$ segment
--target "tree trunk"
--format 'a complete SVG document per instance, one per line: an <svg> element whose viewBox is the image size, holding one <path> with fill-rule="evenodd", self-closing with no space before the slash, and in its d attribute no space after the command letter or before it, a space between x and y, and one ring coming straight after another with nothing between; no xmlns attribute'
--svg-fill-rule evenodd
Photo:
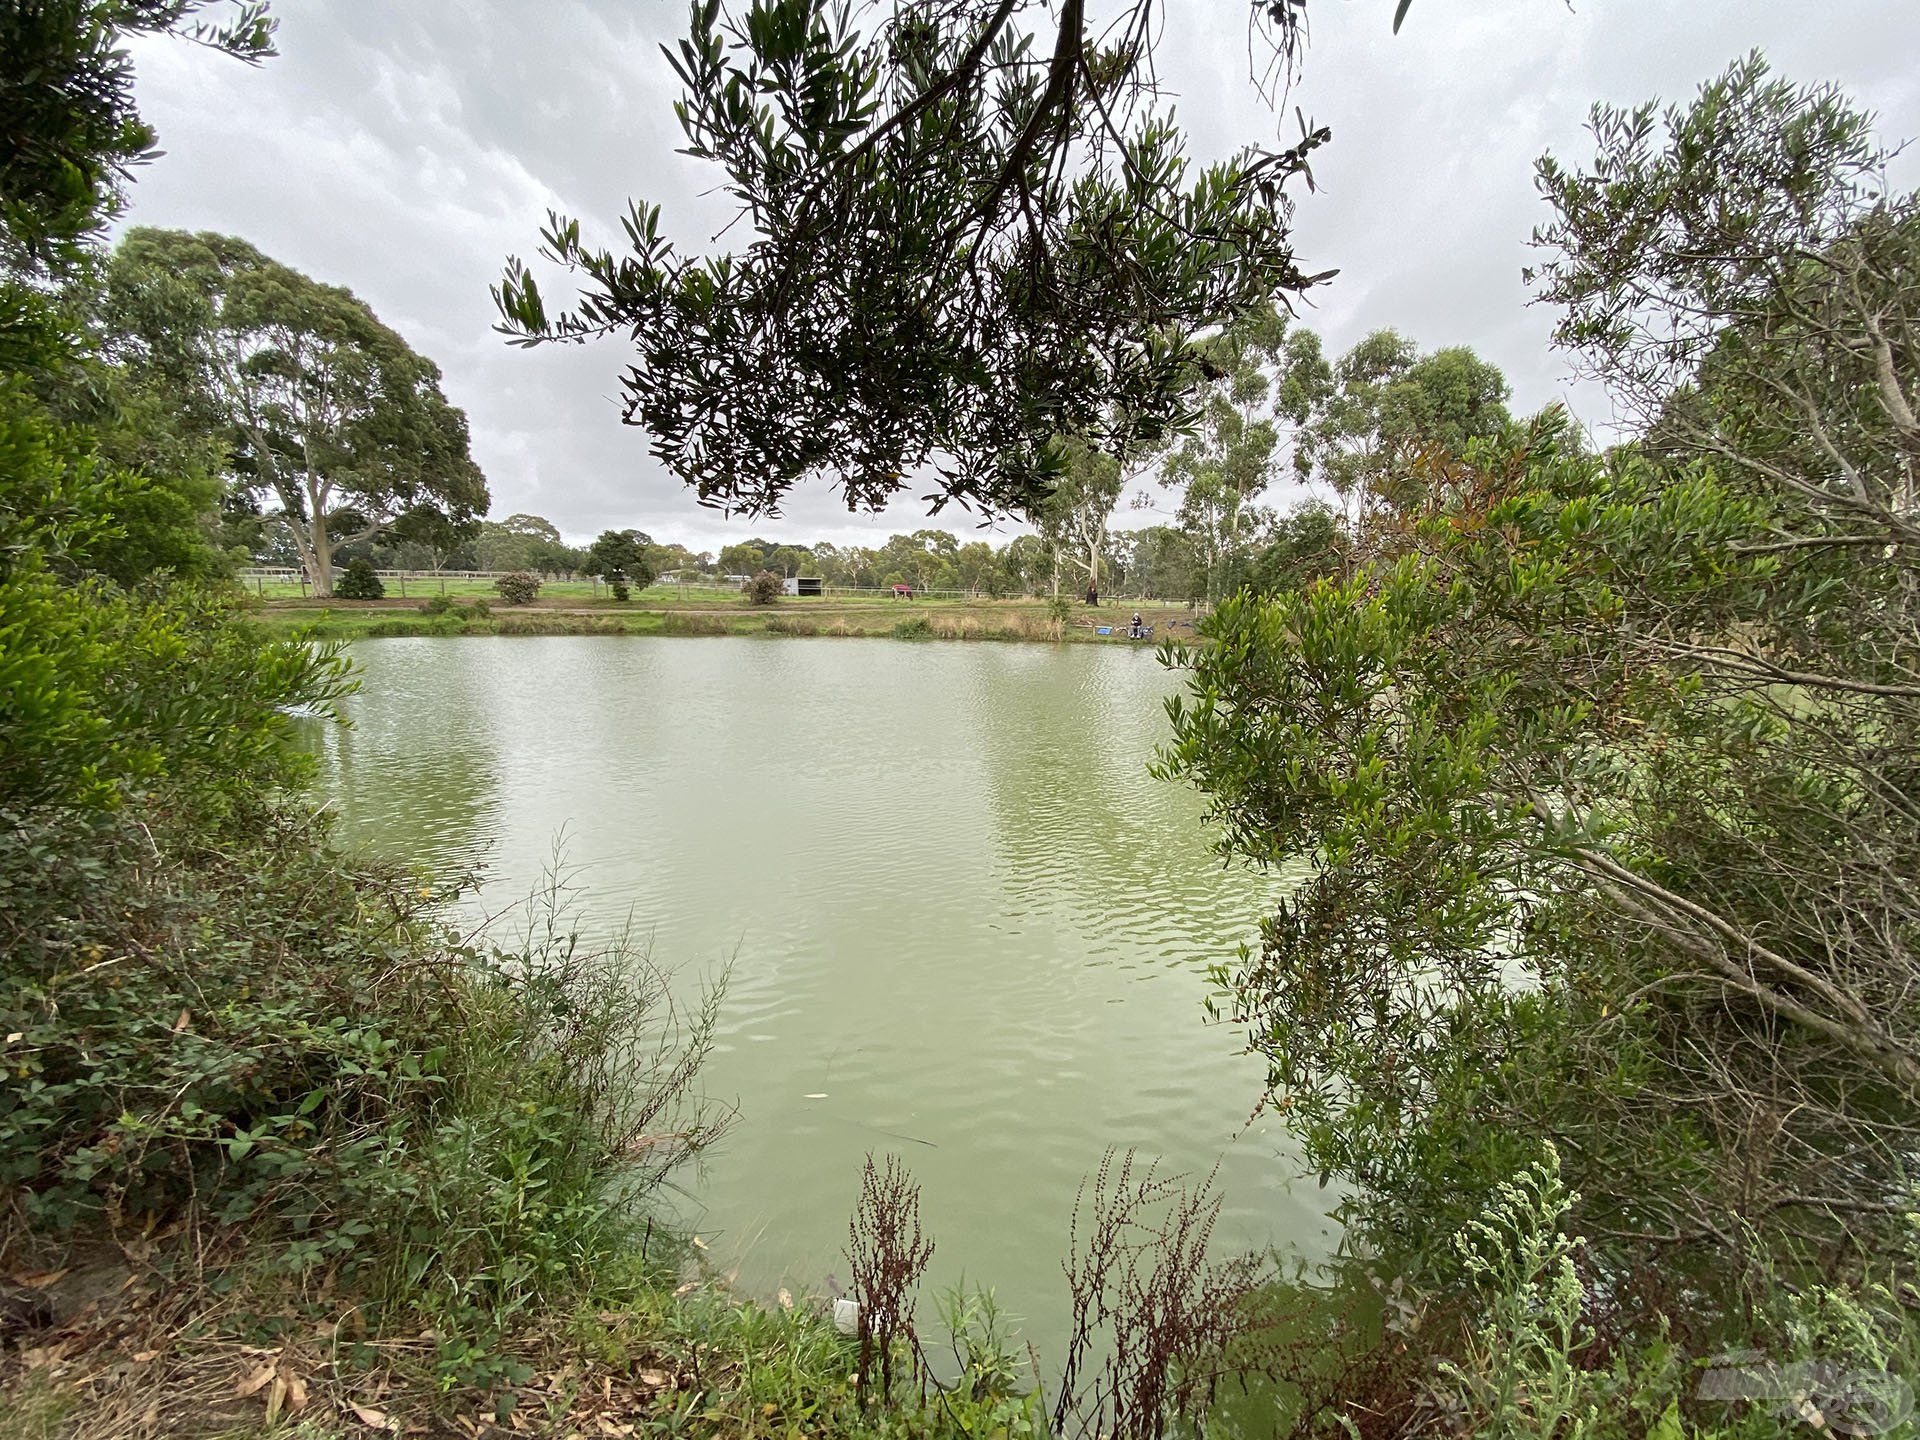
<svg viewBox="0 0 1920 1440"><path fill-rule="evenodd" d="M312 515L307 522L309 535L306 558L309 575L316 599L332 597L334 579L331 540L324 515Z"/></svg>

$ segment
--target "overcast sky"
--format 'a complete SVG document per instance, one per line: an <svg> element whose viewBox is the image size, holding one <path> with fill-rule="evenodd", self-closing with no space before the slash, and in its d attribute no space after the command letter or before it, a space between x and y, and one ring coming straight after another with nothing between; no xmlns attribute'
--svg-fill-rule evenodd
<svg viewBox="0 0 1920 1440"><path fill-rule="evenodd" d="M140 173L127 223L234 232L315 278L348 286L444 370L448 397L466 410L497 518L519 510L545 514L573 539L628 525L703 549L750 535L857 542L930 523L910 499L878 517L851 516L824 483L794 492L781 520L728 520L699 506L649 455L644 434L618 423L619 342L521 352L494 335L489 287L510 252L530 256L549 207L579 216L590 234L612 237L630 196L661 202L673 235L700 244L728 219L711 170L675 153L674 83L658 46L684 32L687 8L672 0L280 0L280 57L255 70L176 41L137 47L140 103L168 154ZM1884 139L1920 137L1920 8L1906 0L1559 0L1415 0L1400 36L1390 34L1391 0L1310 0L1314 40L1290 102L1334 134L1315 162L1318 193L1300 195L1296 237L1308 269L1340 268L1306 317L1335 354L1372 329L1392 325L1429 347L1465 342L1505 369L1521 411L1565 397L1588 423L1607 423L1605 397L1568 390L1564 362L1546 348L1549 314L1526 306L1527 235L1544 214L1530 177L1537 154L1589 155L1583 127L1590 104L1680 98L1755 46L1789 79L1836 79L1879 116ZM1286 132L1249 83L1243 3L1167 0L1161 68L1201 159ZM1920 154L1908 154L1895 179L1920 184ZM935 523L970 533L973 520L950 512ZM1124 511L1122 524L1150 521L1149 511Z"/></svg>

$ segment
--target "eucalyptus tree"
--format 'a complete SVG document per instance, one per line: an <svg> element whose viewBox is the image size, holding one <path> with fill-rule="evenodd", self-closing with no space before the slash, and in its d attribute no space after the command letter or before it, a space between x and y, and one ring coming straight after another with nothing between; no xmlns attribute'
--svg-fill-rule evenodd
<svg viewBox="0 0 1920 1440"><path fill-rule="evenodd" d="M1563 307L1559 339L1645 419L1645 437L1600 457L1586 452L1562 415L1419 457L1413 474L1430 496L1396 556L1273 598L1234 597L1215 613L1165 763L1203 785L1234 854L1302 870L1246 961L1220 975L1315 1163L1353 1183L1355 1223L1381 1241L1445 1259L1445 1238L1549 1137L1566 1163L1593 1261L1622 1282L1700 1251L1771 1251L1755 1271L1814 1255L1827 1270L1896 1253L1908 1223L1920 1111L1920 556L1911 505L1920 259L1916 195L1888 192L1869 120L1831 87L1781 83L1755 57L1735 66L1683 107L1596 110L1591 162L1543 160L1542 295ZM1742 1268L1717 1262L1686 1269L1702 1306Z"/></svg>
<svg viewBox="0 0 1920 1440"><path fill-rule="evenodd" d="M1191 536L1176 527L1157 525L1130 532L1128 538L1128 584L1137 594L1186 601L1203 598L1206 590L1206 577L1195 556Z"/></svg>
<svg viewBox="0 0 1920 1440"><path fill-rule="evenodd" d="M498 571L529 571L544 575L581 569L587 560L586 552L567 544L557 526L545 517L522 512L510 515L499 521L487 520L476 523L472 547L477 568Z"/></svg>
<svg viewBox="0 0 1920 1440"><path fill-rule="evenodd" d="M1048 588L1057 572L1057 553L1044 536L1037 534L1015 535L1000 552L1000 565L1010 587L1022 594L1037 594Z"/></svg>
<svg viewBox="0 0 1920 1440"><path fill-rule="evenodd" d="M1000 596L1008 587L1008 581L1000 562L1000 558L991 545L983 541L974 541L960 545L954 557L955 578L958 585L975 595Z"/></svg>
<svg viewBox="0 0 1920 1440"><path fill-rule="evenodd" d="M1101 560L1106 551L1109 523L1127 480L1119 458L1079 437L1071 437L1060 444L1063 457L1053 489L1032 518L1060 555L1070 555L1085 573L1087 586L1097 588L1101 582Z"/></svg>
<svg viewBox="0 0 1920 1440"><path fill-rule="evenodd" d="M717 563L722 574L750 576L764 567L765 544L761 542L748 541L729 544L720 549Z"/></svg>
<svg viewBox="0 0 1920 1440"><path fill-rule="evenodd" d="M1180 493L1177 522L1189 535L1203 576L1206 598L1217 599L1229 590L1265 512L1258 501L1281 474L1283 430L1304 423L1319 389L1319 344L1311 332L1290 327L1285 316L1270 308L1254 312L1198 350L1199 368L1206 377L1196 423L1162 460L1158 483Z"/></svg>
<svg viewBox="0 0 1920 1440"><path fill-rule="evenodd" d="M267 511L290 535L317 595L331 593L336 548L373 539L400 524L436 517L458 525L486 510L486 481L469 455L467 418L442 395L439 370L346 289L319 283L232 237L136 227L127 234L111 259L110 288L116 326L125 338L129 363L165 380L188 403L211 415L228 442L233 484L278 509Z"/></svg>
<svg viewBox="0 0 1920 1440"><path fill-rule="evenodd" d="M1302 429L1292 458L1299 478L1324 482L1347 504L1350 520L1357 525L1378 509L1405 514L1425 499L1421 477L1430 473L1417 463L1423 452L1436 448L1458 456L1472 438L1498 435L1509 419L1504 403L1510 392L1502 372L1466 347L1448 347L1423 356L1412 341L1389 329L1366 335L1317 382L1309 419Z"/></svg>
<svg viewBox="0 0 1920 1440"><path fill-rule="evenodd" d="M1341 573L1347 565L1351 541L1340 516L1331 506L1319 501L1309 501L1274 518L1248 568L1248 584L1256 590L1268 594L1301 589L1320 577Z"/></svg>

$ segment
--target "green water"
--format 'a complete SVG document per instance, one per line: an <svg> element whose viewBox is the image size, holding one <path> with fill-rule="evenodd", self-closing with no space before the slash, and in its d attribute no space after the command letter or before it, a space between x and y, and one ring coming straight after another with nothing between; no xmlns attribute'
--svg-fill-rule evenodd
<svg viewBox="0 0 1920 1440"><path fill-rule="evenodd" d="M719 1047L704 1077L709 1092L739 1104L741 1118L679 1203L706 1241L710 1265L751 1293L817 1294L837 1274L864 1153L898 1152L923 1185L922 1218L937 1244L929 1284L985 1283L1044 1352L1056 1346L1066 1307L1059 1261L1076 1187L1109 1144L1135 1147L1185 1171L1218 1170L1226 1202L1219 1243L1322 1254L1332 1241L1326 1204L1270 1116L1249 1123L1264 1072L1232 1028L1206 1023L1204 968L1252 936L1273 884L1213 856L1193 793L1148 777L1144 766L1168 727L1161 701L1179 684L1143 649L819 639L502 637L373 640L354 647L364 689L348 706L354 726L319 736L325 783L351 840L437 865L486 867L477 907L497 910L535 885L561 837L586 917L608 927L630 915L658 961L698 971L734 961Z"/></svg>

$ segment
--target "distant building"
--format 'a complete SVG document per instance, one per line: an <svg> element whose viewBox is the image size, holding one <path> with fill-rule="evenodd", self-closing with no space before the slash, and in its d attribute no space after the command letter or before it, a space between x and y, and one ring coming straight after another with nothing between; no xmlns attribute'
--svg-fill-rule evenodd
<svg viewBox="0 0 1920 1440"><path fill-rule="evenodd" d="M814 576L800 576L786 579L783 583L784 593L790 596L809 596L820 597L824 595L824 581L822 577Z"/></svg>

